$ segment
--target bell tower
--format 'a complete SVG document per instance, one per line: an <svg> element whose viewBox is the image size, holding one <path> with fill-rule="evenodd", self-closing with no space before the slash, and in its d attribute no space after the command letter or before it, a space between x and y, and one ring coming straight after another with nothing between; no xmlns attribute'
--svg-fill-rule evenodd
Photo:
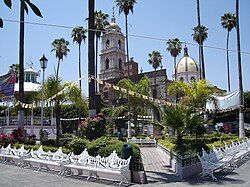
<svg viewBox="0 0 250 187"><path fill-rule="evenodd" d="M112 79L115 78L122 77L123 75L124 64L126 60L125 49L125 38L122 32L121 33L121 29L117 23L114 14L114 7L113 9L113 14L112 16L110 25L106 28L106 33L103 34L101 38L102 40L101 44L100 65L100 70L99 79L104 80Z"/></svg>

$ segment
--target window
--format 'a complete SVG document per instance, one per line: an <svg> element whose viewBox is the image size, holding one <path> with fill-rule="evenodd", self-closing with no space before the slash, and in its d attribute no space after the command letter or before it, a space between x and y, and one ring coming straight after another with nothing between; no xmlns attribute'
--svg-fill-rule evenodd
<svg viewBox="0 0 250 187"><path fill-rule="evenodd" d="M121 42L122 41L118 40L118 49L121 49Z"/></svg>
<svg viewBox="0 0 250 187"><path fill-rule="evenodd" d="M182 82L184 81L184 78L182 77L181 76L179 80Z"/></svg>
<svg viewBox="0 0 250 187"><path fill-rule="evenodd" d="M157 90L155 88L153 91L153 98L157 98Z"/></svg>
<svg viewBox="0 0 250 187"><path fill-rule="evenodd" d="M196 81L195 77L192 76L191 78L191 82L195 82Z"/></svg>
<svg viewBox="0 0 250 187"><path fill-rule="evenodd" d="M105 64L105 69L109 69L109 59L106 59Z"/></svg>
<svg viewBox="0 0 250 187"><path fill-rule="evenodd" d="M106 48L109 48L110 46L110 40L108 38L106 41Z"/></svg>
<svg viewBox="0 0 250 187"><path fill-rule="evenodd" d="M119 59L119 68L121 71L122 67L122 61L123 60Z"/></svg>

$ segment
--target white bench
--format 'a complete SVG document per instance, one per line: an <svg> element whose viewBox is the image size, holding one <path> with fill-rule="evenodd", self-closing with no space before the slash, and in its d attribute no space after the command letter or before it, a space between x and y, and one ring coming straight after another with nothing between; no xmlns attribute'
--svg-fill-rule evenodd
<svg viewBox="0 0 250 187"><path fill-rule="evenodd" d="M18 149L14 148L11 148L11 147L10 143L6 148L2 147L0 150L0 156L2 159L4 163L9 162L15 163L22 165L23 165L23 159L27 156L29 151L24 149L24 146L20 146L22 147Z"/></svg>
<svg viewBox="0 0 250 187"><path fill-rule="evenodd" d="M156 145L156 141L154 137L154 139L152 139L148 137L144 138L146 139L141 138L137 138L133 137L131 139L127 139L128 144L129 143L133 143L141 145L151 145L155 146Z"/></svg>
<svg viewBox="0 0 250 187"><path fill-rule="evenodd" d="M64 172L68 171L72 169L80 170L89 172L88 173L88 180L93 176L98 179L100 178L99 173L105 173L105 177L102 177L102 178L114 180L113 174L114 175L118 175L119 177L120 185L123 183L131 183L131 173L129 169L129 165L131 157L130 157L126 160L118 157L115 150L111 154L110 156L106 157L100 157L99 155L95 157L90 156L87 151L86 149L79 155L71 155L70 159L71 163L63 166L64 168Z"/></svg>
<svg viewBox="0 0 250 187"><path fill-rule="evenodd" d="M214 176L214 171L218 169L227 169L225 168L234 169L236 168L236 163L245 159L245 158L249 158L250 148L250 143L249 139L248 139L236 142L234 142L229 145L225 144L225 147L219 148L217 148L213 147L213 150L208 153L203 149L202 150L203 155L201 157L198 155L202 165L202 176L203 178L207 175L212 177L213 180L218 180Z"/></svg>
<svg viewBox="0 0 250 187"><path fill-rule="evenodd" d="M24 159L24 163L29 163L27 164L31 167L33 167L34 164L39 164L38 171L40 171L43 169L50 170L50 167L48 166L54 166L60 169L58 175L62 175L60 174L63 173L63 165L70 163L70 159L69 158L71 154L71 153L67 155L62 152L62 148L60 147L55 153L47 152L43 151L43 149L41 145L40 147L37 151L33 151L33 148L30 152L30 158L28 158Z"/></svg>

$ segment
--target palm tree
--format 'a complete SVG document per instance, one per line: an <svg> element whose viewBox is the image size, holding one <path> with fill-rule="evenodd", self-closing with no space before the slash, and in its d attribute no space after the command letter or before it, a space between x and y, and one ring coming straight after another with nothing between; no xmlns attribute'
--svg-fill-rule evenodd
<svg viewBox="0 0 250 187"><path fill-rule="evenodd" d="M24 100L24 22L25 10L28 15L28 5L37 16L42 17L42 15L38 7L36 6L28 0L20 0L20 23L19 42L19 99L22 103ZM19 111L19 118L18 122L22 132L23 132L24 128L24 112L21 107Z"/></svg>
<svg viewBox="0 0 250 187"><path fill-rule="evenodd" d="M125 89L133 91L133 92L145 95L148 95L149 93L149 89L150 81L145 75L138 83L134 83L129 79L123 79L118 82L117 85L118 86ZM130 103L126 103L128 104L128 110L129 114L130 112L132 113L132 117L134 121L135 126L137 127L137 116L140 111L141 111L141 107L145 107L143 106L148 105L150 104L147 102L142 102L142 100L141 98L133 97L129 97L130 99ZM129 122L128 125L128 134L132 133L130 131L131 127ZM126 97L126 94L123 93L122 97ZM128 116L128 120L130 120L130 113Z"/></svg>
<svg viewBox="0 0 250 187"><path fill-rule="evenodd" d="M73 38L73 42L76 42L77 43L79 48L78 49L79 56L78 57L78 63L79 79L79 84L80 90L82 90L81 87L81 78L80 80L81 76L81 46L82 40L85 44L86 35L86 31L87 32L82 26L77 26L72 30L71 37Z"/></svg>
<svg viewBox="0 0 250 187"><path fill-rule="evenodd" d="M116 5L119 9L119 13L121 14L123 12L125 16L126 33L126 45L127 55L128 71L128 79L129 77L129 59L130 61L129 55L128 34L128 17L130 10L133 14L133 10L134 6L137 2L136 0L116 0Z"/></svg>
<svg viewBox="0 0 250 187"><path fill-rule="evenodd" d="M243 99L243 91L242 76L241 59L241 55L240 40L240 36L239 19L239 0L236 0L236 24L237 42L238 60L238 66L239 84L239 97L240 101L239 114L239 137L243 137L245 136L244 121L243 104L244 104Z"/></svg>
<svg viewBox="0 0 250 187"><path fill-rule="evenodd" d="M176 58L180 53L182 49L181 43L179 39L177 38L173 39L169 39L167 42L168 48L167 46L167 51L169 51L171 55L174 59L174 65L175 77L175 81L176 79Z"/></svg>
<svg viewBox="0 0 250 187"><path fill-rule="evenodd" d="M201 79L201 80L193 82L190 84L187 83L182 81L176 81L171 84L168 89L169 94L174 95L179 94L177 95L182 95L182 96L179 101L181 104L194 108L205 110L205 105L206 101L210 100L214 102L216 105L216 101L213 95L216 91L215 87L208 83L205 79Z"/></svg>
<svg viewBox="0 0 250 187"><path fill-rule="evenodd" d="M159 51L151 51L153 52L148 54L149 56L148 62L154 69L154 85L153 98L157 98L156 85L156 70L162 63L162 56Z"/></svg>
<svg viewBox="0 0 250 187"><path fill-rule="evenodd" d="M44 90L45 98L47 99L56 94L63 89L62 83L62 79L61 79L56 76L49 76L44 85ZM63 97L61 94L54 99L55 103L55 111L53 115L55 115L56 121L56 131L57 129L56 136L56 143L57 147L59 145L60 127L60 111L61 113L60 101L61 101Z"/></svg>
<svg viewBox="0 0 250 187"><path fill-rule="evenodd" d="M79 51L79 56L78 60L79 60L78 66L79 76L79 84L80 92L82 91L81 80L81 46L82 40L85 44L86 34L87 31L81 26L76 26L72 31L71 37L73 38L73 42L79 43L78 44L79 49L78 53ZM77 108L79 109L79 125L81 121L81 107Z"/></svg>
<svg viewBox="0 0 250 187"><path fill-rule="evenodd" d="M100 39L101 33L105 31L105 27L108 25L109 25L108 19L109 15L104 13L100 10L101 11L95 11L94 15L95 19L95 26L96 42L96 46L95 67L95 75L97 79L97 74L98 58L98 44ZM97 91L97 83L96 85L96 93Z"/></svg>
<svg viewBox="0 0 250 187"><path fill-rule="evenodd" d="M204 79L205 79L205 64L204 60L203 45L204 41L208 38L208 35L207 30L208 30L205 26L201 25L202 26L197 26L193 28L194 33L192 34L193 38L193 40L197 42L200 46L200 51L201 67L201 78Z"/></svg>
<svg viewBox="0 0 250 187"><path fill-rule="evenodd" d="M94 24L94 18L95 4L95 0L88 0L88 70L89 76L91 76L95 75L95 62L94 64L95 56L95 51L94 42L95 32L92 31L95 29ZM97 110L99 110L99 105L98 107L95 101L96 101L95 88L95 83L92 79L90 82L89 80L89 111L90 115L95 115Z"/></svg>
<svg viewBox="0 0 250 187"><path fill-rule="evenodd" d="M229 35L231 30L236 27L236 18L235 14L231 13L226 13L222 16L221 17L221 24L223 28L227 29L227 40L226 44L227 52L227 71L228 87L228 88L229 93L231 89L230 88L230 72L229 55L228 47L229 43Z"/></svg>
<svg viewBox="0 0 250 187"><path fill-rule="evenodd" d="M197 7L197 23L198 25L196 26L200 27L201 26L200 15L200 5L199 0L196 1ZM199 68L200 80L202 78L201 73L202 73L201 68L202 61L201 58L201 52L203 47L200 45L199 46ZM201 37L199 33L199 37L198 35L199 39L199 41L201 41Z"/></svg>
<svg viewBox="0 0 250 187"><path fill-rule="evenodd" d="M60 62L63 61L63 57L65 56L65 58L70 50L68 48L69 42L64 39L65 38L61 38L59 39L55 39L52 43L52 47L53 47L51 51L55 51L56 55L56 58L58 58L58 63L56 71L56 78L58 79L59 74Z"/></svg>

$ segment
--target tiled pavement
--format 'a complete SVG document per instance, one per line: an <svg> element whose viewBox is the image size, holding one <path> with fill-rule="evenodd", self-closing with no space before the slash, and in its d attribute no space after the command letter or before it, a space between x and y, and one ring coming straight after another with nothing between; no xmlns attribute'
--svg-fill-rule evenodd
<svg viewBox="0 0 250 187"><path fill-rule="evenodd" d="M165 187L172 186L170 187L195 186L209 187L218 186L228 186L250 187L250 160L244 161L233 171L223 172L215 172L215 175L219 181L215 181L215 182L208 178L205 180L201 180L201 173L195 175L188 179L181 181L179 179L172 171L169 166L169 158L156 148L150 148L142 147L141 150L143 162L148 180L148 184L142 186L157 187Z"/></svg>
<svg viewBox="0 0 250 187"><path fill-rule="evenodd" d="M157 150L151 150L143 149L143 157L148 154L153 154L155 163L162 164L162 167L156 168L151 160L145 161L145 170L147 170L147 175L151 177L148 184L141 185L137 184L131 186L139 187L143 186L150 187L186 187L195 186L210 187L217 186L215 187L227 186L231 187L235 186L242 187L250 187L250 160L249 160L241 165L233 171L225 173L221 172L216 172L215 175L218 179L218 181L214 182L210 180L201 180L200 174L195 175L189 179L179 182L177 182L172 172L168 170L168 165L163 163L164 157ZM22 169L16 166L4 164L0 163L0 187L81 187L85 186L92 187L118 186L118 183L113 183L108 181L91 179L91 181L87 182L85 177L73 176L75 177L58 177L55 172L37 172L31 169ZM166 172L165 174L162 172Z"/></svg>
<svg viewBox="0 0 250 187"><path fill-rule="evenodd" d="M175 174L169 164L169 158L158 149L154 147L141 147L140 149L145 172L146 172L147 179L149 183L153 183L159 181L167 182L172 181L179 181L179 177Z"/></svg>

